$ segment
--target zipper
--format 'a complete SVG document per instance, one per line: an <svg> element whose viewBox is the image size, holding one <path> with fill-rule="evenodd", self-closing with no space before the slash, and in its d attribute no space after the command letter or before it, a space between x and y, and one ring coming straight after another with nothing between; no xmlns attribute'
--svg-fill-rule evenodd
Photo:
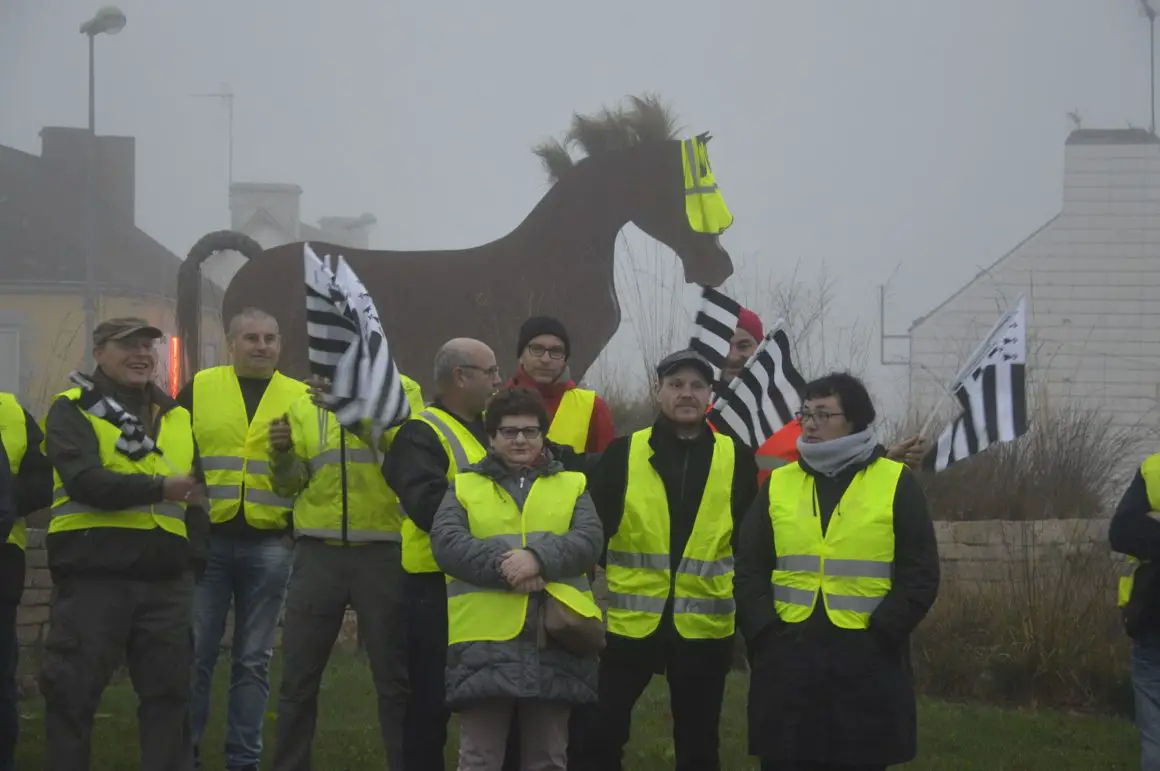
<svg viewBox="0 0 1160 771"><path fill-rule="evenodd" d="M678 501L680 510L683 512L685 503L685 490L687 483L687 474L691 450L691 445L685 444L680 483L680 489ZM674 555L670 554L670 590L669 594L670 598L675 598L675 591L678 571L673 567L672 563ZM691 527L689 533L689 538L691 539L693 527ZM680 556L678 554L678 568ZM695 513L694 515L694 528L695 526ZM672 545L670 541L670 550L672 549ZM687 549L687 540L685 549Z"/></svg>

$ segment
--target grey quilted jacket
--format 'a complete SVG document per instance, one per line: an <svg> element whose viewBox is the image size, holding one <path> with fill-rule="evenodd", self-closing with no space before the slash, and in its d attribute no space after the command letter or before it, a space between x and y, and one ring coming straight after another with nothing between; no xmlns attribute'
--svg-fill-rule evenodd
<svg viewBox="0 0 1160 771"><path fill-rule="evenodd" d="M559 647L551 639L540 649L537 622L545 592L531 594L524 630L513 640L497 642L472 642L450 645L447 658L446 693L448 705L456 710L481 700L497 698L528 698L569 704L594 703L597 699L598 661L596 657L581 657ZM467 514L451 489L446 494L438 510L430 533L434 557L442 570L450 576L484 588L508 589L499 567L507 547L473 537L470 531ZM587 491L577 501L570 529L565 535L550 535L528 547L542 564L541 574L547 581L585 576L598 559L603 545L602 527ZM490 454L470 468L498 482L522 510L535 478L562 472L565 467L553 456L538 468L511 474L499 459Z"/></svg>

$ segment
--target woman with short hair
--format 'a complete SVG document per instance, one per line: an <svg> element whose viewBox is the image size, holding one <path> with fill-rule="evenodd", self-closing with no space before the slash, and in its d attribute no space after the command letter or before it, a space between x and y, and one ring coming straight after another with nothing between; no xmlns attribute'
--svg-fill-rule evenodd
<svg viewBox="0 0 1160 771"><path fill-rule="evenodd" d="M586 650L573 639L553 636L549 618L565 613L575 625L596 629L602 642L602 617L592 595L585 572L601 555L603 532L581 473L566 471L543 441L550 422L540 396L526 388L499 391L487 405L485 425L491 444L485 459L458 473L436 515L431 532L433 555L447 577L449 637L446 689L448 705L460 714L459 771L499 771L504 761L506 739L513 709L519 721L521 769L566 769L569 713L572 705L596 702L598 677L596 650Z"/></svg>
<svg viewBox="0 0 1160 771"><path fill-rule="evenodd" d="M738 621L748 645L751 664L749 703L749 751L762 758L762 771L875 771L913 759L916 754L916 707L909 652L909 636L934 603L940 579L937 544L925 497L914 474L902 464L889 459L870 428L877 414L863 382L848 373L833 373L807 384L801 413L800 460L775 470L743 521L736 556L735 589Z"/></svg>

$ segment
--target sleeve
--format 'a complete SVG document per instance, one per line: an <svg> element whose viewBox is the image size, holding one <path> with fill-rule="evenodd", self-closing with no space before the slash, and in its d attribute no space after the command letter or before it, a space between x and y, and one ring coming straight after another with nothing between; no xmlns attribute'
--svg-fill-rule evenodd
<svg viewBox="0 0 1160 771"><path fill-rule="evenodd" d="M1160 521L1149 515L1152 510L1147 491L1146 481L1139 469L1118 504L1109 526L1109 541L1113 551L1131 556L1141 560L1160 560Z"/></svg>
<svg viewBox="0 0 1160 771"><path fill-rule="evenodd" d="M471 535L467 513L457 498L453 489L448 489L434 517L430 532L433 556L441 569L450 576L483 588L510 589L500 570L500 563L507 549L498 542L479 539Z"/></svg>
<svg viewBox="0 0 1160 771"><path fill-rule="evenodd" d="M193 405L194 383L191 379L179 392L176 397L176 401L178 405L186 409L192 416L193 412Z"/></svg>
<svg viewBox="0 0 1160 771"><path fill-rule="evenodd" d="M740 533L735 550L734 590L738 624L749 650L756 651L756 640L769 626L782 623L776 614L772 592L771 578L775 562L776 547L769 515L769 485L762 488L741 521Z"/></svg>
<svg viewBox="0 0 1160 771"><path fill-rule="evenodd" d="M590 421L588 438L585 449L590 453L602 453L616 437L613 419L611 411L607 404L600 396L596 396Z"/></svg>
<svg viewBox="0 0 1160 771"><path fill-rule="evenodd" d="M45 443L47 457L56 471L66 492L71 499L96 509L114 511L137 506L156 504L163 499L162 478L144 474L122 474L105 469L101 461L98 440L91 426L76 404L63 396L51 406L46 418Z"/></svg>
<svg viewBox="0 0 1160 771"><path fill-rule="evenodd" d="M387 483L396 494L407 517L423 531L430 532L437 512L449 488L447 479L448 459L442 445L429 425L419 420L412 420L404 424L395 437L390 450L385 456L382 470Z"/></svg>
<svg viewBox="0 0 1160 771"><path fill-rule="evenodd" d="M936 599L940 581L940 567L937 542L925 495L914 473L904 467L897 487L894 504L895 557L891 588L870 617L869 631L892 644L902 644L927 614Z"/></svg>
<svg viewBox="0 0 1160 771"><path fill-rule="evenodd" d="M584 492L577 500L569 531L561 535L549 534L526 548L536 556L541 568L541 577L547 581L556 580L584 575L597 562L604 547L602 526L588 492Z"/></svg>
<svg viewBox="0 0 1160 771"><path fill-rule="evenodd" d="M25 410L26 450L17 474L13 480L16 511L17 516L25 517L34 512L47 508L51 505L54 485L52 465L43 452L44 435L32 415Z"/></svg>
<svg viewBox="0 0 1160 771"><path fill-rule="evenodd" d="M605 547L619 528L623 513L627 476L629 437L622 437L613 441L592 465L588 475L589 493L597 514L601 522ZM603 563L604 557L603 553L600 559Z"/></svg>
<svg viewBox="0 0 1160 771"><path fill-rule="evenodd" d="M10 534L16 518L16 510L14 500L14 476L11 471L9 459L6 449L0 441L0 541L7 539Z"/></svg>
<svg viewBox="0 0 1160 771"><path fill-rule="evenodd" d="M732 490L732 513L734 522L733 537L735 550L740 534L740 525L753 503L758 493L758 470L753 452L737 439L733 439L735 451L734 474Z"/></svg>
<svg viewBox="0 0 1160 771"><path fill-rule="evenodd" d="M303 439L306 433L302 423L304 411L312 416L317 408L309 401L309 397L303 397L305 401L296 402L288 412L288 418L291 428L291 449L284 452L278 452L268 446L268 453L271 477L271 486L276 495L283 498L294 498L310 483L311 470L308 458L308 450Z"/></svg>
<svg viewBox="0 0 1160 771"><path fill-rule="evenodd" d="M210 533L210 521L207 509L200 505L189 505L186 510L186 527L192 561L204 564L208 557ZM196 480L204 486L204 474L199 452L195 443L195 451L192 475Z"/></svg>

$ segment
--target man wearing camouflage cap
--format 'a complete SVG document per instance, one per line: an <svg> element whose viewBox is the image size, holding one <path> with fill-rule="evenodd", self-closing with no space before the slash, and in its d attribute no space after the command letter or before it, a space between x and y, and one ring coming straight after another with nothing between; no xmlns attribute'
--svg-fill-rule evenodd
<svg viewBox="0 0 1160 771"><path fill-rule="evenodd" d="M96 369L89 375L71 373L71 387L57 395L45 419L46 453L54 468L54 494L46 540L49 566L54 584L49 631L43 649L40 678L46 713L47 771L77 771L89 768L93 721L103 690L124 656L139 702L142 771L188 771L193 763L188 715L192 656L191 612L195 572L204 564L209 524L204 505L204 485L189 413L153 382L157 361L155 344L164 334L141 318L116 318L101 322L94 331L92 342Z"/></svg>

